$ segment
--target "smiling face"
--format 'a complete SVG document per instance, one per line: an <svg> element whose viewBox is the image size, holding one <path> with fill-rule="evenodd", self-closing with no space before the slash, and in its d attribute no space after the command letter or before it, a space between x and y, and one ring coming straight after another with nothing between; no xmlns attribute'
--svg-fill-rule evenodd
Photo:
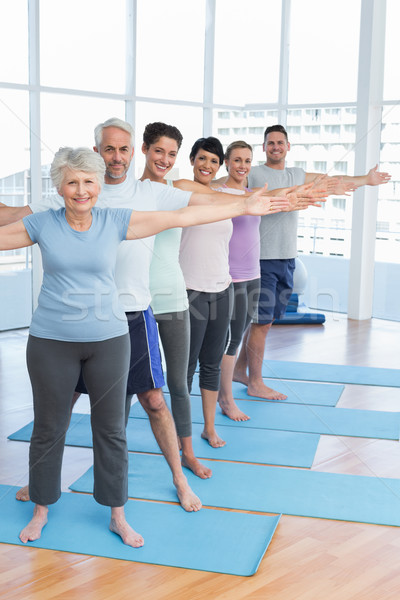
<svg viewBox="0 0 400 600"><path fill-rule="evenodd" d="M220 162L219 158L216 154L200 149L191 161L192 167L193 165L194 181L195 181L204 185L209 186L211 182L215 177L220 167Z"/></svg>
<svg viewBox="0 0 400 600"><path fill-rule="evenodd" d="M162 181L165 176L171 169L174 165L178 154L178 145L176 140L165 136L162 136L154 143L147 146L143 143L142 150L146 157L146 165L143 176L144 179L148 178L153 181Z"/></svg>
<svg viewBox="0 0 400 600"><path fill-rule="evenodd" d="M129 133L117 127L111 126L103 128L102 135L102 140L99 148L94 147L94 150L100 153L104 160L106 165L105 183L109 184L116 184L121 183L125 180L127 172L133 156L134 150L131 141L131 137Z"/></svg>
<svg viewBox="0 0 400 600"><path fill-rule="evenodd" d="M242 187L245 187L247 182L247 178L251 168L252 156L252 151L248 148L234 148L230 153L229 158L224 161L231 179Z"/></svg>
<svg viewBox="0 0 400 600"><path fill-rule="evenodd" d="M285 134L276 131L268 133L262 149L266 152L267 163L266 161L267 166L274 168L284 168L286 155L290 149L290 145L287 140Z"/></svg>
<svg viewBox="0 0 400 600"><path fill-rule="evenodd" d="M89 215L92 208L96 203L101 188L95 173L89 173L81 171L73 171L69 169L65 171L62 184L57 192L63 197L67 213L76 218L82 218Z"/></svg>

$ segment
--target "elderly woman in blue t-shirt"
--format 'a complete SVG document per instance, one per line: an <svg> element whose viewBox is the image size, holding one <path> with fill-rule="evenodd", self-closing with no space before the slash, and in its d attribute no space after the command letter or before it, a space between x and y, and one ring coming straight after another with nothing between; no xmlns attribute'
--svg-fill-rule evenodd
<svg viewBox="0 0 400 600"><path fill-rule="evenodd" d="M261 194L254 194L245 204L236 201L219 206L192 206L173 211L158 211L148 212L95 207L104 177L105 165L100 155L87 148L61 148L56 154L51 167L52 181L65 203L65 208L32 214L15 223L0 228L0 250L9 250L39 244L42 255L44 275L37 308L32 319L27 349L27 363L33 391L34 425L30 448L29 495L35 504L33 518L19 535L23 543L38 539L47 521L48 505L56 502L61 495L60 476L65 437L69 422L73 394L81 367L90 398L94 461L94 498L101 504L111 507L110 529L121 537L124 543L134 547L143 546L143 537L133 530L125 519L124 506L127 499L128 458L125 428L125 400L130 348L126 317L118 302L118 294L114 280L114 268L118 246L121 241L146 237L172 227L182 227L230 218L245 212L259 214L268 211L268 204Z"/></svg>

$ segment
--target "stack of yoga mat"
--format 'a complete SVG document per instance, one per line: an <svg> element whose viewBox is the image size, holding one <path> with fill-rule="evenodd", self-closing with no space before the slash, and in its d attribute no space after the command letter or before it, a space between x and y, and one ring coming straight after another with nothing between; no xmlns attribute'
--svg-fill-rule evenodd
<svg viewBox="0 0 400 600"><path fill-rule="evenodd" d="M51 519L35 546L238 575L250 575L255 573L277 527L280 514L285 514L400 526L400 480L310 471L321 434L398 440L400 432L400 413L336 408L346 383L400 387L400 374L397 370L271 361L265 366L265 376L278 379L268 384L289 396L284 402L269 401L249 397L244 386L234 383L234 395L240 408L252 418L247 422L234 422L217 410L216 421L220 435L228 442L223 448L213 449L200 436L203 420L197 375L193 383L192 405L194 451L214 472L210 479L202 480L186 470L189 483L207 508L195 513L187 513L178 505L165 504L178 501L169 469L152 434L147 416L139 403L133 404L127 428L129 455L129 496L136 499L128 502L127 517L146 539L143 549L126 548L116 535L106 531L108 509L96 504L89 495L94 487L92 467L69 487L77 494L63 494L61 500L52 509ZM10 516L0 527L0 542L18 543L17 532L29 518L33 506L15 501L15 488L1 486L2 513ZM89 416L73 412L66 443L70 445L92 447ZM29 440L33 426L29 424L8 437L13 440ZM61 542L57 533L61 525L68 534ZM160 501L150 503L137 500Z"/></svg>

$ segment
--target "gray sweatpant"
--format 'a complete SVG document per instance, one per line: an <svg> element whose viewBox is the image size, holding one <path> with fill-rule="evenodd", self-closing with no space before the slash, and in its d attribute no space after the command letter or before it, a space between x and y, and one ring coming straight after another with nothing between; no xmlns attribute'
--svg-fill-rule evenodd
<svg viewBox="0 0 400 600"><path fill-rule="evenodd" d="M27 364L33 392L34 424L30 447L29 466L29 490L31 501L41 505L55 504L61 493L61 467L66 433L69 425L73 393L82 368L91 403L91 423L93 438L94 472L94 498L101 504L113 507L123 506L127 500L128 456L125 427L125 400L130 351L129 335L128 334L103 341L91 342L67 342L29 336L27 348Z"/></svg>

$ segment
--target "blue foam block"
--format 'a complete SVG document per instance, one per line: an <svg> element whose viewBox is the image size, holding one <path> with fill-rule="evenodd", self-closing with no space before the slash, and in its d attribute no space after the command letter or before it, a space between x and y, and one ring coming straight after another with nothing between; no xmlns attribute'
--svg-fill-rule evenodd
<svg viewBox="0 0 400 600"><path fill-rule="evenodd" d="M218 432L227 443L223 448L213 448L204 440L200 436L204 426L194 423L193 428L193 446L196 457L208 458L302 467L307 468L312 466L320 435L305 433L257 429L251 432L251 443L249 443L249 432L244 428L236 428L228 426L219 427ZM127 430L128 450L140 452L161 453L156 442L147 418L130 418L128 423ZM65 443L72 446L92 447L92 438L90 424L90 416L73 412ZM21 441L29 441L34 424L30 423L10 436L9 439Z"/></svg>
<svg viewBox="0 0 400 600"><path fill-rule="evenodd" d="M193 513L187 513L180 506L129 500L125 506L127 520L144 536L145 544L141 549L125 546L117 535L109 531L110 509L95 502L91 496L84 494L63 493L59 501L50 507L48 524L44 528L40 539L25 545L18 538L19 532L32 517L33 504L16 501L15 496L18 487L0 485L0 505L2 517L0 521L0 542L118 559L238 575L247 576L254 574L271 540L279 520L279 516L256 515L206 509Z"/></svg>
<svg viewBox="0 0 400 600"><path fill-rule="evenodd" d="M271 378L286 379L304 380L308 381L366 385L375 385L385 387L400 387L400 369L393 369L370 367L298 362L269 360L264 362L262 370L263 377Z"/></svg>
<svg viewBox="0 0 400 600"><path fill-rule="evenodd" d="M396 479L337 474L306 470L214 461L204 461L213 470L211 479L201 480L185 468L190 486L199 496L205 506L223 507L231 509L283 514L400 526L400 480ZM156 500L176 501L176 494L172 484L168 467L162 456L130 455L129 495L138 498L144 498ZM90 469L78 481L73 484L73 488L82 491L91 491L93 486L92 470Z"/></svg>
<svg viewBox="0 0 400 600"><path fill-rule="evenodd" d="M303 313L299 312L287 311L283 317L274 321L273 325L313 324L323 324L325 321L325 315L320 313Z"/></svg>

